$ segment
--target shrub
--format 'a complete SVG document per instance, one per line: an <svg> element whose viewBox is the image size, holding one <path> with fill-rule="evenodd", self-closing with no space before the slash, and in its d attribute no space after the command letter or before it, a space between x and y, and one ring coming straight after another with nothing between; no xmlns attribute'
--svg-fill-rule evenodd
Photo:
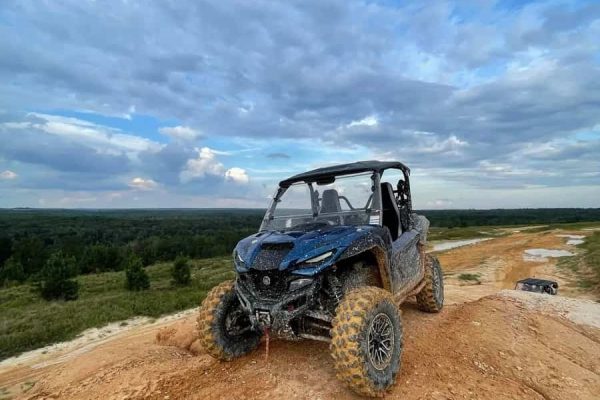
<svg viewBox="0 0 600 400"><path fill-rule="evenodd" d="M125 286L127 290L136 291L149 289L150 285L149 278L143 266L142 261L138 256L130 255L126 264L125 269L126 279Z"/></svg>
<svg viewBox="0 0 600 400"><path fill-rule="evenodd" d="M191 274L189 262L188 258L180 255L176 258L174 262L171 270L171 274L173 279L173 284L183 286L189 285L191 281Z"/></svg>
<svg viewBox="0 0 600 400"><path fill-rule="evenodd" d="M463 273L458 276L458 279L468 281L479 281L480 274Z"/></svg>
<svg viewBox="0 0 600 400"><path fill-rule="evenodd" d="M62 299L67 300L74 300L78 298L78 294L79 286L78 282L72 279L77 273L75 259L72 257L66 257L60 251L51 255L40 272L40 277L39 288L42 297L47 300Z"/></svg>

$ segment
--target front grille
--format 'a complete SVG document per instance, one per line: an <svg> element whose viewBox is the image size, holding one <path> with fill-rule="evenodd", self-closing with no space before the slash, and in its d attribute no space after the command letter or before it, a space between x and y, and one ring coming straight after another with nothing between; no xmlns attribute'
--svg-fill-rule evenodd
<svg viewBox="0 0 600 400"><path fill-rule="evenodd" d="M277 269L285 257L293 246L293 244L285 243L280 244L263 244L259 252L253 261L253 268L264 271Z"/></svg>
<svg viewBox="0 0 600 400"><path fill-rule="evenodd" d="M266 271L251 270L247 272L239 275L240 279L244 285L262 299L275 300L287 293L289 285L289 282L295 278L285 271L272 270ZM269 284L265 284L264 280L265 276L269 278Z"/></svg>

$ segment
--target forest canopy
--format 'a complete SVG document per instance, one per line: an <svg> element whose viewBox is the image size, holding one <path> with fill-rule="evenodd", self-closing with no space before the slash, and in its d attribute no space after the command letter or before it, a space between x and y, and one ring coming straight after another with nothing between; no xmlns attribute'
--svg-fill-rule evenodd
<svg viewBox="0 0 600 400"><path fill-rule="evenodd" d="M78 274L83 274L123 270L131 254L139 257L145 266L161 261L170 261L180 256L198 259L229 255L239 240L257 231L264 213L261 209L176 209L120 210L51 210L29 209L2 209L0 213L0 285L10 282L20 282L37 278L51 255L57 253L74 261ZM600 209L500 209L496 210L428 210L418 211L430 219L432 226L449 228L496 225L543 224L590 221L600 221Z"/></svg>

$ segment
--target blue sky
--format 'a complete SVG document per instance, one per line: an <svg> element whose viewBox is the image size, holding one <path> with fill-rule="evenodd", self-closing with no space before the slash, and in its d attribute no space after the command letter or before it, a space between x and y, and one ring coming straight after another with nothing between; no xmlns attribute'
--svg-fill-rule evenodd
<svg viewBox="0 0 600 400"><path fill-rule="evenodd" d="M600 207L600 3L589 1L413 1L301 1L297 2L243 1L8 1L0 9L0 207L264 207L279 180L304 170L330 164L367 159L401 160L412 168L415 206L427 208Z"/></svg>

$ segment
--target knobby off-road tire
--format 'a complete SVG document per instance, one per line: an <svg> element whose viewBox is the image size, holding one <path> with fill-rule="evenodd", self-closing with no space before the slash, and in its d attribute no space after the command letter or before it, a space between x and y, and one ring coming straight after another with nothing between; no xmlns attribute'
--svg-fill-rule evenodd
<svg viewBox="0 0 600 400"><path fill-rule="evenodd" d="M435 313L440 312L443 307L444 299L444 294L443 273L439 262L437 258L427 253L425 261L425 278L426 283L422 290L416 295L417 304L419 309L426 312Z"/></svg>
<svg viewBox="0 0 600 400"><path fill-rule="evenodd" d="M402 347L402 327L399 309L394 302L392 295L383 289L368 286L351 290L344 297L336 309L336 315L332 322L331 334L332 338L330 348L333 359L337 377L358 394L374 397L383 396L385 392L395 381L400 366ZM380 358L370 350L381 349L381 343L377 344L376 339L377 326L384 329L378 337L387 341L388 354Z"/></svg>
<svg viewBox="0 0 600 400"><path fill-rule="evenodd" d="M253 350L259 345L262 334L250 329L240 333L232 330L232 319L235 327L239 326L248 328L251 323L243 311L234 290L234 281L225 281L211 289L201 305L197 321L198 336L201 344L207 353L215 358L227 361L245 354Z"/></svg>

